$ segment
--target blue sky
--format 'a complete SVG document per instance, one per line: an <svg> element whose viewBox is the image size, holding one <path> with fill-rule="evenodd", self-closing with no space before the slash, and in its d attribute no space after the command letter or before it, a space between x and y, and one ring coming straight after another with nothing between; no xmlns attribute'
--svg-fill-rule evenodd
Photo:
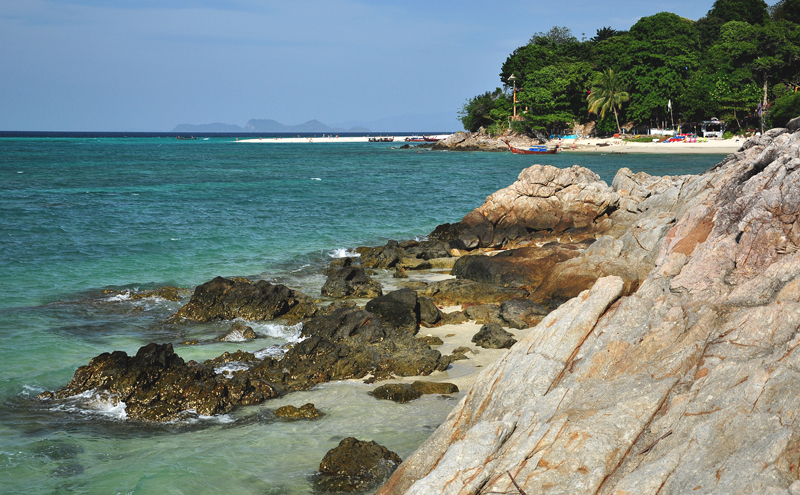
<svg viewBox="0 0 800 495"><path fill-rule="evenodd" d="M536 33L556 25L570 27L576 36L592 37L599 27L628 28L640 18L666 10L696 20L710 10L713 0L668 3L661 1L616 2L581 0L563 2L521 1L492 2L467 0L451 2L409 0L392 2L348 0L316 1L194 0L0 0L0 130L125 131L170 131L176 124L221 122L242 125L251 118L270 118L292 126L315 118L328 124L352 121L366 121L411 114L452 115L453 130L460 128L455 115L467 98L499 86L499 68L510 53Z"/></svg>

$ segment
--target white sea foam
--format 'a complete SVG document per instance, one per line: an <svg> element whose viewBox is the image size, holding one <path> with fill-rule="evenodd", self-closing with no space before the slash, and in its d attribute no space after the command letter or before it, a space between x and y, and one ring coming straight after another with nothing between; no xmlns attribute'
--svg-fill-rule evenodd
<svg viewBox="0 0 800 495"><path fill-rule="evenodd" d="M244 342L250 340L244 336L240 329L235 329L228 333L222 340L228 342Z"/></svg>
<svg viewBox="0 0 800 495"><path fill-rule="evenodd" d="M246 363L234 361L215 368L214 370L216 374L222 374L229 378L233 375L234 372L246 370L250 368L250 365Z"/></svg>
<svg viewBox="0 0 800 495"><path fill-rule="evenodd" d="M45 391L46 390L40 387L35 387L27 385L23 385L23 390L19 394L27 397L32 396L36 396Z"/></svg>
<svg viewBox="0 0 800 495"><path fill-rule="evenodd" d="M114 295L104 299L105 301L112 302L119 302L131 300L131 295L130 291L126 291L126 292Z"/></svg>
<svg viewBox="0 0 800 495"><path fill-rule="evenodd" d="M170 238L171 241L179 241L182 239L180 238Z"/></svg>
<svg viewBox="0 0 800 495"><path fill-rule="evenodd" d="M308 264L304 264L299 268L291 271L292 273L296 273L302 271L306 268L310 267L312 265Z"/></svg>
<svg viewBox="0 0 800 495"><path fill-rule="evenodd" d="M210 416L198 414L195 409L187 409L189 410L184 410L179 413L179 418L167 422L167 424L196 424L202 422L213 422L222 424L226 424L235 422L234 418L227 414L225 414Z"/></svg>
<svg viewBox="0 0 800 495"><path fill-rule="evenodd" d="M119 420L123 420L127 419L126 404L116 399L114 395L97 393L96 388L71 397L65 401L54 406L52 410L71 412L90 415L97 414L112 419Z"/></svg>
<svg viewBox="0 0 800 495"><path fill-rule="evenodd" d="M279 345L275 345L260 350L253 353L256 358L260 360L263 360L267 358L279 358L283 356L287 350L285 347Z"/></svg>
<svg viewBox="0 0 800 495"><path fill-rule="evenodd" d="M264 337L270 337L284 339L288 342L298 342L302 331L303 326L302 322L294 325L283 325L275 323L257 323L251 322L249 323L257 334Z"/></svg>
<svg viewBox="0 0 800 495"><path fill-rule="evenodd" d="M321 181L323 179L319 178L311 178L311 180Z"/></svg>
<svg viewBox="0 0 800 495"><path fill-rule="evenodd" d="M339 248L329 253L329 257L334 258L356 257L360 257L360 254L352 250L345 248Z"/></svg>

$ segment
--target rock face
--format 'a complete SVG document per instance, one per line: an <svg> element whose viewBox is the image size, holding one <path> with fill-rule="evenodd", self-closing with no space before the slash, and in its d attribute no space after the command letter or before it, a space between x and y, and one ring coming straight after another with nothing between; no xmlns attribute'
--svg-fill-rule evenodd
<svg viewBox="0 0 800 495"><path fill-rule="evenodd" d="M174 352L171 344L150 344L141 348L133 358L122 352L104 353L96 357L87 365L79 368L70 382L54 394L47 393L43 398L64 398L97 389L111 400L125 403L128 417L135 420L158 421L168 421L178 418L184 411L195 410L198 414L211 415L227 412L236 404L256 404L277 396L277 392L269 383L238 374L229 379L216 374L212 366L189 365Z"/></svg>
<svg viewBox="0 0 800 495"><path fill-rule="evenodd" d="M398 455L373 441L367 442L350 437L342 440L338 446L327 453L320 464L317 485L324 490L335 492L344 492L361 491L373 487L387 477L401 461Z"/></svg>
<svg viewBox="0 0 800 495"><path fill-rule="evenodd" d="M253 321L268 320L283 317L292 320L299 320L313 315L317 311L312 299L298 291L293 290L281 284L272 284L263 280L252 282L245 279L228 279L221 277L216 278L197 287L188 303L178 310L172 318L204 322L216 320L231 320L237 318Z"/></svg>
<svg viewBox="0 0 800 495"><path fill-rule="evenodd" d="M382 295L382 288L380 284L370 278L361 266L349 266L340 268L331 268L329 272L328 277L322 289L322 295L331 297L342 298L346 297L363 298L372 298Z"/></svg>
<svg viewBox="0 0 800 495"><path fill-rule="evenodd" d="M676 494L787 493L800 474L800 430L800 240L800 132L774 130L744 143L743 148L703 175L668 181L662 191L627 206L627 230L614 232L614 241L624 243L619 255L631 260L638 274L648 263L650 268L637 288L627 296L624 279L608 275L551 313L503 359L488 367L442 426L391 477L378 493L517 493L507 471L528 494Z"/></svg>

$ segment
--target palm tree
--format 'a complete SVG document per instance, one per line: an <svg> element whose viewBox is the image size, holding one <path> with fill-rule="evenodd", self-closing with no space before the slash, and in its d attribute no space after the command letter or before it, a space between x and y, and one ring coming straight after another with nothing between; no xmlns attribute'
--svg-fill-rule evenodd
<svg viewBox="0 0 800 495"><path fill-rule="evenodd" d="M618 110L622 104L630 99L630 98L617 74L614 73L612 69L608 69L596 77L591 92L588 97L588 109L590 113L598 113L602 119L610 109L615 115L618 132L621 132L618 116Z"/></svg>

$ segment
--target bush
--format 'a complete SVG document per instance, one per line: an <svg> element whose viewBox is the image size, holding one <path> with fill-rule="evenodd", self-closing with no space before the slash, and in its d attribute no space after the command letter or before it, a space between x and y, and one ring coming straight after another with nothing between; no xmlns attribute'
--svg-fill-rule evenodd
<svg viewBox="0 0 800 495"><path fill-rule="evenodd" d="M722 137L724 138L722 139L730 139L734 137L734 134L730 131L725 131Z"/></svg>
<svg viewBox="0 0 800 495"><path fill-rule="evenodd" d="M776 99L769 114L769 122L772 127L785 127L789 120L800 115L800 92L794 92Z"/></svg>

